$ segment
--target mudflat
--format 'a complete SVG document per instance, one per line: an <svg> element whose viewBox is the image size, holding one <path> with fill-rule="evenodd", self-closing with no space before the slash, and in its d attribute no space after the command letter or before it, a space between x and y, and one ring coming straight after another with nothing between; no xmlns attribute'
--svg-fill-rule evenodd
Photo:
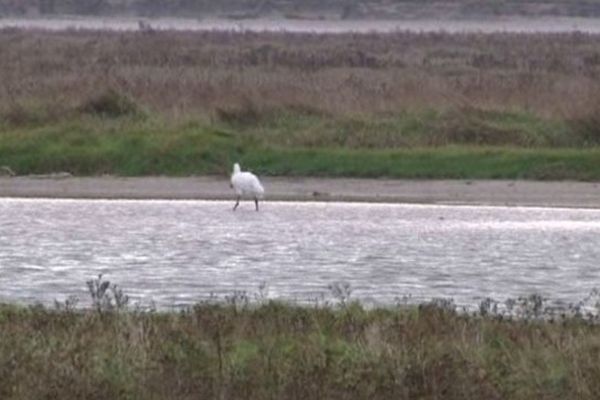
<svg viewBox="0 0 600 400"><path fill-rule="evenodd" d="M596 182L496 180L412 180L264 177L262 181L265 188L267 201L339 201L442 204L520 206L600 208L600 186ZM234 198L234 193L229 184L229 178L225 176L177 177L78 177L54 175L18 177L0 177L0 197L120 199L188 199L225 200Z"/></svg>

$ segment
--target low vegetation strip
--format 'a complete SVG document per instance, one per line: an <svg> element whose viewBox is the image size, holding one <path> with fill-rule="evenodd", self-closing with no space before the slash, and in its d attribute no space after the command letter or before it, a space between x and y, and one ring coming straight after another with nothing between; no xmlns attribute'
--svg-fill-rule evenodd
<svg viewBox="0 0 600 400"><path fill-rule="evenodd" d="M0 305L0 397L7 400L48 398L75 399L137 398L176 399L204 398L289 399L325 398L332 399L514 399L597 399L600 392L598 352L599 325L578 317L551 319L514 319L488 314L470 315L458 314L441 303L367 310L355 302L333 307L311 306L303 307L268 301L258 307L232 301L227 304L201 304L181 312L138 311L103 307L85 311L62 306L57 309Z"/></svg>
<svg viewBox="0 0 600 400"><path fill-rule="evenodd" d="M365 139L373 144L367 147L359 143L364 135L363 128L345 130L345 122L326 128L331 135L315 126L313 132L310 125L297 138L285 127L262 129L251 129L229 125L193 122L180 124L173 124L150 119L126 118L111 119L97 118L85 118L67 122L0 129L0 162L19 175L65 172L80 176L110 174L122 176L164 175L177 176L204 175L229 175L233 162L239 162L261 175L286 176L425 178L582 180L600 180L600 150L595 148L567 147L526 148L507 145L500 146L474 145L467 142L449 140L446 145L428 146L419 139L410 139L411 132L407 133L407 140L414 140L414 145L393 148L386 143L406 140L400 134L385 134L378 138L376 131ZM342 141L357 141L355 145L345 145Z"/></svg>

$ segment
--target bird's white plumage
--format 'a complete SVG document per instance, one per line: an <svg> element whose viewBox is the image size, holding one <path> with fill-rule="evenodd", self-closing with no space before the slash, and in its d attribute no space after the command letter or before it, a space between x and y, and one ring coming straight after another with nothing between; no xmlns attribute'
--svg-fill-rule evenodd
<svg viewBox="0 0 600 400"><path fill-rule="evenodd" d="M264 195L264 189L259 180L252 172L241 171L239 164L235 162L233 173L231 177L231 184L235 191L238 196L248 196L260 198Z"/></svg>
<svg viewBox="0 0 600 400"><path fill-rule="evenodd" d="M249 172L245 172L241 171L239 164L235 163L232 175L231 176L231 186L235 191L237 196L236 203L233 208L234 212L236 210L239 204L241 197L246 196L252 197L254 199L256 211L259 211L259 204L258 199L263 197L264 189L256 176Z"/></svg>

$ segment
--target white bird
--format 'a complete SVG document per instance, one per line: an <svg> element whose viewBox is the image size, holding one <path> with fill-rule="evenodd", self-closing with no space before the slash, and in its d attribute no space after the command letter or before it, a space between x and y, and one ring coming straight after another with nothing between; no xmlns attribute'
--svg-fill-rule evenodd
<svg viewBox="0 0 600 400"><path fill-rule="evenodd" d="M235 211L238 206L242 196L249 196L254 198L256 209L259 212L258 199L263 197L264 193L264 189L259 180L253 173L244 171L242 172L238 163L235 163L233 167L233 172L231 176L231 186L235 191L237 196L237 200L233 210Z"/></svg>

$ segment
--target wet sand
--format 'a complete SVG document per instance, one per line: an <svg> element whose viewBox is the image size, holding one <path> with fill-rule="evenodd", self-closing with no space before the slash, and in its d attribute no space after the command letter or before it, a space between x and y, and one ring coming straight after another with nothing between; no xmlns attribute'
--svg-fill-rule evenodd
<svg viewBox="0 0 600 400"><path fill-rule="evenodd" d="M263 177L262 181L265 188L267 201L342 201L474 205L565 207L600 208L600 187L598 183L580 182L550 182L493 180L417 180L302 178ZM233 200L234 194L229 185L228 177L145 177L125 178L108 176L95 177L34 176L30 177L0 177L0 197L135 199L184 199Z"/></svg>

